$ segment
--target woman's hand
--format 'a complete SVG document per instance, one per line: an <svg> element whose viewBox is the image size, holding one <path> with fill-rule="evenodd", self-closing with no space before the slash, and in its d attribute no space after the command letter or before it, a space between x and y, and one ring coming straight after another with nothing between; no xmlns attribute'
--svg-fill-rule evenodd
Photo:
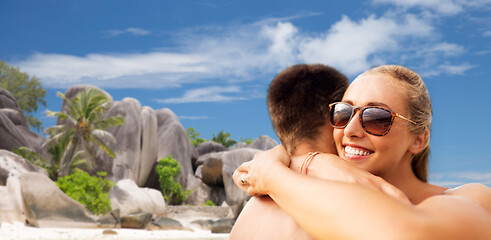
<svg viewBox="0 0 491 240"><path fill-rule="evenodd" d="M253 160L241 164L236 170L233 175L233 179L237 186L248 193L253 196L268 195L268 188L267 184L270 177L274 177L274 172L279 168L287 168L290 163L290 158L286 150L282 145L279 145L267 151L256 153Z"/></svg>

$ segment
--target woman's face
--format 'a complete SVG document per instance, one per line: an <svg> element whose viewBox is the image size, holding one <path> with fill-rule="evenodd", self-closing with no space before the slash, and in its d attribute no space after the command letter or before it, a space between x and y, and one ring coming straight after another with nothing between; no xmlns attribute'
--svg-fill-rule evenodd
<svg viewBox="0 0 491 240"><path fill-rule="evenodd" d="M360 111L358 110L346 127L339 129L335 128L333 134L339 156L376 175L386 178L393 174L397 174L405 159L409 162L411 157L411 153L409 147L414 139L414 135L409 132L408 126L409 122L401 118L396 117L388 133L383 136L376 136L366 133L363 129L359 120ZM357 107L376 106L385 108L406 117L408 116L408 112L406 108L406 103L407 95L402 88L398 88L398 83L387 76L375 73L364 74L356 78L346 91L342 101Z"/></svg>

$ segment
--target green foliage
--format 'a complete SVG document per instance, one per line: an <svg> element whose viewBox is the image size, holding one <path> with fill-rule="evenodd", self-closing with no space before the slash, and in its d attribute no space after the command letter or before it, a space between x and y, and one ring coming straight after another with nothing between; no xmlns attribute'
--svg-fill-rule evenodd
<svg viewBox="0 0 491 240"><path fill-rule="evenodd" d="M35 166L46 169L47 172L49 176L52 180L56 178L56 171L57 171L56 167L51 164L51 163L38 153L35 151L27 147L19 147L17 148L12 150L12 152L20 156L29 161Z"/></svg>
<svg viewBox="0 0 491 240"><path fill-rule="evenodd" d="M241 142L248 144L250 144L254 142L254 139L252 138L240 138Z"/></svg>
<svg viewBox="0 0 491 240"><path fill-rule="evenodd" d="M204 205L203 203L202 206L215 206L217 205L213 202L214 201L209 200L205 201Z"/></svg>
<svg viewBox="0 0 491 240"><path fill-rule="evenodd" d="M109 192L115 183L112 182L104 177L108 174L105 172L100 172L96 174L99 176L90 176L87 172L81 171L82 172L77 172L67 176L59 178L56 182L57 186L66 194L73 199L81 203L94 214L101 215L111 211L111 204L109 196Z"/></svg>
<svg viewBox="0 0 491 240"><path fill-rule="evenodd" d="M62 148L62 144L53 144L48 147L48 152L51 154L53 162L46 159L40 154L33 150L27 147L19 147L11 151L18 155L31 162L35 166L42 168L46 170L50 179L54 181L58 180L58 175L59 157L60 152ZM83 171L82 168L84 168L86 162L83 158L82 152L78 152L75 156L70 166L70 173L79 171Z"/></svg>
<svg viewBox="0 0 491 240"><path fill-rule="evenodd" d="M190 141L195 147L201 143L208 141L206 140L198 137L202 135L192 127L188 127L186 131L189 139Z"/></svg>
<svg viewBox="0 0 491 240"><path fill-rule="evenodd" d="M169 204L174 205L182 204L193 191L187 190L183 190L179 182L175 182L174 178L180 175L181 171L181 168L177 160L170 155L165 158L160 159L156 167L156 171L158 175L161 188L162 194L165 200L167 200Z"/></svg>
<svg viewBox="0 0 491 240"><path fill-rule="evenodd" d="M212 134L212 141L219 143L228 148L229 147L237 143L237 142L231 139L231 134L223 131L222 129L217 135Z"/></svg>
<svg viewBox="0 0 491 240"><path fill-rule="evenodd" d="M58 178L60 162L62 161L63 154L69 139L67 135L63 137L60 137L57 141L53 141L48 144L48 151L51 156L51 160L53 167L52 166L53 172L53 177L49 176L54 180ZM82 169L87 169L87 162L84 158L84 151L77 151L74 155L69 167L68 168L68 174L70 174L79 171L85 171Z"/></svg>
<svg viewBox="0 0 491 240"><path fill-rule="evenodd" d="M46 92L42 87L40 81L34 77L30 78L28 74L22 72L17 68L11 66L4 61L0 61L0 87L1 87L9 91L14 97L26 116L27 124L38 131L42 130L42 122L33 116L32 114L38 110L38 103L46 107L46 102L44 99Z"/></svg>
<svg viewBox="0 0 491 240"><path fill-rule="evenodd" d="M111 99L103 93L94 89L90 89L79 93L72 99L66 98L64 94L58 92L57 95L65 101L66 107L63 111L59 112L48 111L48 116L56 116L64 123L49 128L45 131L51 136L46 144L59 144L60 149L54 149L58 151L59 163L58 176L65 176L69 174L71 165L79 152L81 151L87 163L89 170L95 169L95 154L97 149L101 149L112 157L116 157L114 153L103 141L105 139L115 142L115 137L105 130L111 126L115 126L123 124L124 120L122 116L114 116L106 118L104 116L105 111L110 107Z"/></svg>

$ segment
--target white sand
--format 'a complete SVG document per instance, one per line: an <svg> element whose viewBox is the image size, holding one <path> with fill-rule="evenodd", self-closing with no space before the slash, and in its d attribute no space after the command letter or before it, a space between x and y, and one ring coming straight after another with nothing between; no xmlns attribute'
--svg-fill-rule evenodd
<svg viewBox="0 0 491 240"><path fill-rule="evenodd" d="M28 240L49 240L54 239L59 240L63 239L70 240L105 240L114 239L123 240L172 239L193 239L216 240L223 240L229 238L229 234L214 234L209 231L195 229L194 232L190 231L168 230L157 230L153 231L130 229L110 229L117 233L113 235L107 234L103 234L104 229L92 229L70 228L42 228L28 227L21 223L15 223L11 224L7 223L2 223L0 229L0 239L5 240Z"/></svg>

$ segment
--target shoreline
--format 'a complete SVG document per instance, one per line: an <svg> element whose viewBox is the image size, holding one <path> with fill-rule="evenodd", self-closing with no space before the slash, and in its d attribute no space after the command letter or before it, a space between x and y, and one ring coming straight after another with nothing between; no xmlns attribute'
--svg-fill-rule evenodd
<svg viewBox="0 0 491 240"><path fill-rule="evenodd" d="M202 230L192 229L195 231L177 230L155 230L133 229L125 229L119 228L115 229L107 228L40 228L25 226L25 224L16 222L17 223L2 223L0 226L0 239L10 240L55 240L108 240L112 239L125 240L156 240L160 239L165 240L176 239L193 239L216 240L224 240L229 239L229 234L217 233L212 233L208 230Z"/></svg>

